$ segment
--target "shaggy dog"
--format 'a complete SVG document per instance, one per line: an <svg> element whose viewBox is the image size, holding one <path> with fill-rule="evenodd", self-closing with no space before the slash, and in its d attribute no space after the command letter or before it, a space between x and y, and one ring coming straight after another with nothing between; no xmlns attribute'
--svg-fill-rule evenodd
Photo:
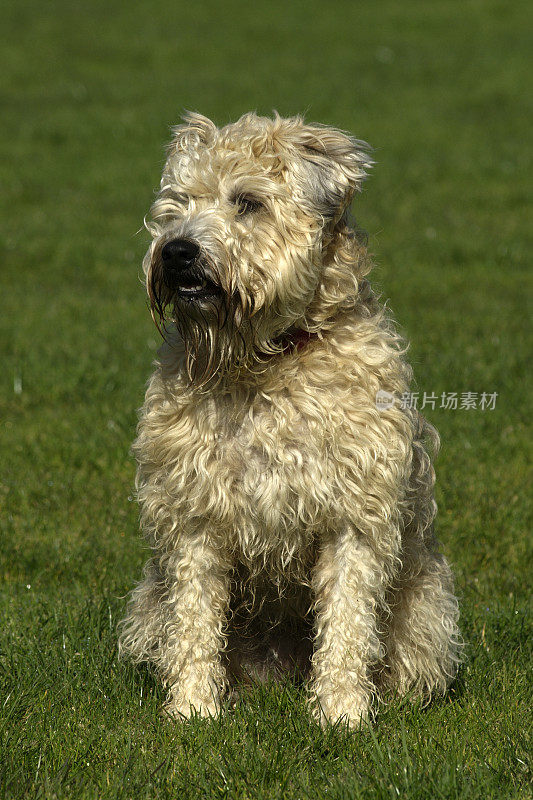
<svg viewBox="0 0 533 800"><path fill-rule="evenodd" d="M143 263L152 312L165 338L147 393L134 446L142 526L153 551L143 579L132 594L120 638L120 650L136 662L150 661L169 689L166 711L177 718L219 713L228 688L289 673L308 680L311 709L318 720L359 725L368 716L373 698L407 694L425 698L448 687L459 661L458 609L449 565L437 551L433 531L433 470L424 442L438 444L436 431L405 400L411 376L402 342L366 280L370 267L363 236L348 225L348 208L371 163L366 144L330 127L305 124L301 118L263 118L250 113L220 130L206 117L190 113L175 131L148 227L154 239Z"/></svg>

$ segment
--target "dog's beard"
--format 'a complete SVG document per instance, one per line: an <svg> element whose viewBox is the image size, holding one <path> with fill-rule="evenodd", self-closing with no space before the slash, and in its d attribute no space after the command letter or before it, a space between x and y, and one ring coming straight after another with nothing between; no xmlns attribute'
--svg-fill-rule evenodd
<svg viewBox="0 0 533 800"><path fill-rule="evenodd" d="M199 300L180 296L165 284L161 264L158 259L152 263L147 279L147 287L152 316L163 338L168 339L171 331L177 331L185 346L185 368L191 385L201 387L220 379L224 374L234 378L240 373L250 354L254 354L253 333L249 318L252 303L237 291L229 293L222 289L212 297L203 297Z"/></svg>
<svg viewBox="0 0 533 800"><path fill-rule="evenodd" d="M172 320L185 346L185 366L190 382L196 386L203 386L226 375L236 375L246 360L248 350L247 341L240 326L236 326L235 313L232 302L221 302L218 297L215 303L208 302L194 308L184 308L184 303L178 299L173 308Z"/></svg>

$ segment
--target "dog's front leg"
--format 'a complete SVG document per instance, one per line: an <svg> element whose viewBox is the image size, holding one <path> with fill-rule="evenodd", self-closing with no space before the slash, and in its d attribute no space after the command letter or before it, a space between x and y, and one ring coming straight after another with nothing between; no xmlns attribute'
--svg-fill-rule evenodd
<svg viewBox="0 0 533 800"><path fill-rule="evenodd" d="M313 577L313 585L316 620L316 634L311 689L312 693L311 702L315 716L322 724L327 720L333 723L340 719L352 727L358 727L367 716L374 690L370 671L383 654L377 628L378 610L385 596L386 575L370 546L356 530L348 526L342 532L327 539L319 554Z"/></svg>
<svg viewBox="0 0 533 800"><path fill-rule="evenodd" d="M224 554L214 547L207 533L203 531L190 536L183 534L179 544L169 557L165 566L166 579L170 587L168 595L168 614L164 634L164 646L160 656L160 667L166 684L169 688L169 695L165 710L172 716L178 718L189 717L195 712L203 716L215 715L220 709L221 699L226 686L226 676L221 660L221 652L225 645L223 632L229 600L229 566Z"/></svg>

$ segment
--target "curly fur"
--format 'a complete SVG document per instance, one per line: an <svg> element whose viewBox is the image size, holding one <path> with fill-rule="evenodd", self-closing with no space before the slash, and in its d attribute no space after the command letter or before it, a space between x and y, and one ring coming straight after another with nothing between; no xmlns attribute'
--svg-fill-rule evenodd
<svg viewBox="0 0 533 800"><path fill-rule="evenodd" d="M438 446L437 432L414 410L397 403L382 411L375 406L376 391L385 389L399 399L408 390L412 372L404 360L405 346L365 280L370 267L363 237L348 224L347 210L370 165L367 145L329 127L305 124L301 118L262 118L250 113L221 130L201 115L191 114L176 128L148 227L154 239L143 263L152 312L166 338L147 391L134 448L138 463L137 487L142 526L153 551L142 580L132 594L120 638L120 650L136 662L151 661L169 688L167 711L177 717L217 714L228 687L290 672L309 679L310 706L317 719L359 725L369 714L373 698L408 693L426 698L447 688L459 663L458 609L449 565L437 551L433 531L433 470L426 445ZM164 244L183 239L199 245L194 269L217 286L217 293L200 301L185 299L165 279ZM308 339L298 345L293 333L303 331Z"/></svg>

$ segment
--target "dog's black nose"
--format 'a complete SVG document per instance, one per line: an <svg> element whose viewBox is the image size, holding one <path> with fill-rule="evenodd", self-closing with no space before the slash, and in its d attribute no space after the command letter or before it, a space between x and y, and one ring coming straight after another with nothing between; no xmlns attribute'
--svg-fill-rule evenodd
<svg viewBox="0 0 533 800"><path fill-rule="evenodd" d="M161 255L165 270L172 272L177 272L192 266L199 253L199 249L198 245L191 241L186 239L173 239L165 244L161 251Z"/></svg>

